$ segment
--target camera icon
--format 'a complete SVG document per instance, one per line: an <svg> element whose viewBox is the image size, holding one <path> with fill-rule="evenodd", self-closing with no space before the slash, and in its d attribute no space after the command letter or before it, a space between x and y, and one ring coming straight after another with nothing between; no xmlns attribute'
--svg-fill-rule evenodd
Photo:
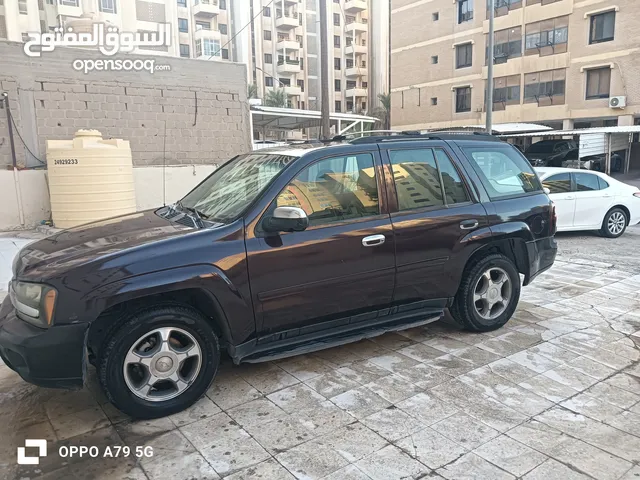
<svg viewBox="0 0 640 480"><path fill-rule="evenodd" d="M44 439L25 439L25 447L17 447L17 463L21 465L39 465L41 457L47 457L47 441ZM26 447L38 447L38 456L26 456Z"/></svg>

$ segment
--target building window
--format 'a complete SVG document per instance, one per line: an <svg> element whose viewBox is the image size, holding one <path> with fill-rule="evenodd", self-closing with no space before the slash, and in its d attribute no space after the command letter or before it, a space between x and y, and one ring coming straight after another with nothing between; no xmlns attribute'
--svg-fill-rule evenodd
<svg viewBox="0 0 640 480"><path fill-rule="evenodd" d="M347 112L353 112L353 110L354 104L352 100L347 100L346 105Z"/></svg>
<svg viewBox="0 0 640 480"><path fill-rule="evenodd" d="M195 21L196 31L205 30L211 30L211 23L209 22L199 21Z"/></svg>
<svg viewBox="0 0 640 480"><path fill-rule="evenodd" d="M334 60L334 70L341 70L341 60L339 57L335 57Z"/></svg>
<svg viewBox="0 0 640 480"><path fill-rule="evenodd" d="M333 16L333 24L336 26L340 26L340 14L338 13L334 13Z"/></svg>
<svg viewBox="0 0 640 480"><path fill-rule="evenodd" d="M341 91L341 80L337 79L335 79L334 82L334 91L339 92Z"/></svg>
<svg viewBox="0 0 640 480"><path fill-rule="evenodd" d="M115 14L117 13L116 4L116 0L100 0L99 3L99 8L101 12Z"/></svg>
<svg viewBox="0 0 640 480"><path fill-rule="evenodd" d="M590 23L590 32L589 43L592 44L606 42L614 40L615 24L616 11L610 11L604 13L591 16Z"/></svg>
<svg viewBox="0 0 640 480"><path fill-rule="evenodd" d="M519 74L510 76L497 78L494 79L493 94L493 110L504 110L507 105L516 105L520 104L521 76Z"/></svg>
<svg viewBox="0 0 640 480"><path fill-rule="evenodd" d="M521 57L522 53L522 27L515 27L494 32L494 64L505 63L511 58ZM488 49L486 51L488 54Z"/></svg>
<svg viewBox="0 0 640 480"><path fill-rule="evenodd" d="M273 87L274 84L273 79L273 78L268 76L266 77L265 78L265 86L269 87Z"/></svg>
<svg viewBox="0 0 640 480"><path fill-rule="evenodd" d="M517 9L522 7L523 0L494 0L494 16L497 17L508 15L509 11ZM488 4L487 6L487 20L489 17Z"/></svg>
<svg viewBox="0 0 640 480"><path fill-rule="evenodd" d="M264 54L264 63L267 64L272 64L273 62L272 54Z"/></svg>
<svg viewBox="0 0 640 480"><path fill-rule="evenodd" d="M339 48L341 44L341 40L340 36L338 36L334 35L334 47Z"/></svg>
<svg viewBox="0 0 640 480"><path fill-rule="evenodd" d="M341 112L341 101L337 100L336 102L335 100L335 112Z"/></svg>
<svg viewBox="0 0 640 480"><path fill-rule="evenodd" d="M566 69L560 69L531 73L524 75L524 103L536 103L540 106L556 105L565 103L565 91Z"/></svg>
<svg viewBox="0 0 640 480"><path fill-rule="evenodd" d="M439 59L437 55L431 57L431 63L433 64L437 64Z"/></svg>
<svg viewBox="0 0 640 480"><path fill-rule="evenodd" d="M439 21L439 12L435 12L433 13L432 14L432 21Z"/></svg>
<svg viewBox="0 0 640 480"><path fill-rule="evenodd" d="M472 61L473 45L470 43L462 45L456 45L456 69L470 67L472 66Z"/></svg>
<svg viewBox="0 0 640 480"><path fill-rule="evenodd" d="M188 20L183 18L178 18L178 22L179 32L188 33Z"/></svg>
<svg viewBox="0 0 640 480"><path fill-rule="evenodd" d="M296 35L296 41L299 43L300 47L303 47L303 36L301 35Z"/></svg>
<svg viewBox="0 0 640 480"><path fill-rule="evenodd" d="M24 15L28 15L27 0L18 0L19 12L19 13Z"/></svg>
<svg viewBox="0 0 640 480"><path fill-rule="evenodd" d="M189 58L190 56L190 46L187 44L180 44L179 46L180 52L180 56L185 58Z"/></svg>
<svg viewBox="0 0 640 480"><path fill-rule="evenodd" d="M78 0L58 0L58 3L61 5L67 6L78 7L79 5Z"/></svg>
<svg viewBox="0 0 640 480"><path fill-rule="evenodd" d="M271 40L272 38L272 32L269 30L264 30L263 34L264 40Z"/></svg>
<svg viewBox="0 0 640 480"><path fill-rule="evenodd" d="M433 97L429 100L431 101L431 105L433 106L437 106L438 104L438 99L437 97Z"/></svg>
<svg viewBox="0 0 640 480"><path fill-rule="evenodd" d="M610 98L611 67L602 68L587 70L586 75L587 75L586 88L586 99L595 99Z"/></svg>
<svg viewBox="0 0 640 480"><path fill-rule="evenodd" d="M354 64L354 63L353 59L347 58L345 61L346 68L353 68Z"/></svg>
<svg viewBox="0 0 640 480"><path fill-rule="evenodd" d="M187 3L186 0L177 0L177 3L178 7L182 7L186 8L187 7Z"/></svg>
<svg viewBox="0 0 640 480"><path fill-rule="evenodd" d="M219 0L219 9L224 10L226 10L226 0Z"/></svg>
<svg viewBox="0 0 640 480"><path fill-rule="evenodd" d="M460 87L455 89L455 102L456 100L455 109L456 113L469 112L471 111L471 87Z"/></svg>
<svg viewBox="0 0 640 480"><path fill-rule="evenodd" d="M219 32L224 35L226 35L228 32L227 24L219 24L218 29L219 27Z"/></svg>
<svg viewBox="0 0 640 480"><path fill-rule="evenodd" d="M263 12L263 16L265 17L269 17L271 16L271 12L270 7L264 7Z"/></svg>
<svg viewBox="0 0 640 480"><path fill-rule="evenodd" d="M301 90L301 92L304 92L304 80L297 80L297 85Z"/></svg>
<svg viewBox="0 0 640 480"><path fill-rule="evenodd" d="M545 56L560 53L564 53L567 51L568 33L568 17L565 16L540 22L533 23L526 26L525 43L525 55L540 54L540 56Z"/></svg>
<svg viewBox="0 0 640 480"><path fill-rule="evenodd" d="M457 4L458 12L458 24L464 23L473 19L473 0L458 0L458 6Z"/></svg>
<svg viewBox="0 0 640 480"><path fill-rule="evenodd" d="M203 52L205 56L220 56L220 42L216 40L208 39L203 39Z"/></svg>

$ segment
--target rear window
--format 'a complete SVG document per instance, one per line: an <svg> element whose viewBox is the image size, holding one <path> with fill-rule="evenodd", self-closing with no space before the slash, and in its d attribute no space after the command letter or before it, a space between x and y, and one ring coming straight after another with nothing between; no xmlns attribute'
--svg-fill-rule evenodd
<svg viewBox="0 0 640 480"><path fill-rule="evenodd" d="M478 147L462 147L464 153L474 165L478 174L490 197L493 200L516 195L534 192L543 190L539 180L528 161L514 148L497 144L496 146Z"/></svg>

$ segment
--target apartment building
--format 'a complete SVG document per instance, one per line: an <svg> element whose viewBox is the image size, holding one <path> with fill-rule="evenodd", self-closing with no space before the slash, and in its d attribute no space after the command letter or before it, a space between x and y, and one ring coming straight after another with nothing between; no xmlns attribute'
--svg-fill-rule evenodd
<svg viewBox="0 0 640 480"><path fill-rule="evenodd" d="M493 123L532 122L545 124L555 128L576 128L640 124L640 46L637 35L640 24L639 0L495 0ZM392 0L391 11L392 48L391 57L392 124L395 128L418 129L485 124L485 94L487 87L489 14L486 0Z"/></svg>
<svg viewBox="0 0 640 480"><path fill-rule="evenodd" d="M22 42L28 32L49 30L62 25L71 25L80 17L113 25L126 32L155 31L161 23L171 24L172 41L169 47L155 47L151 50L137 49L135 53L148 53L218 61L233 61L246 64L249 83L255 83L259 97L264 98L271 89L285 89L287 106L295 108L320 109L320 29L325 27L329 39L331 111L364 113L377 105L368 103L369 93L370 44L375 45L379 56L387 58L388 31L370 32L368 23L370 7L369 2L384 5L385 0L328 0L327 25L320 25L319 0L0 0L0 39ZM372 93L374 100L378 93L388 93L387 63L381 58L376 65L375 86ZM385 10L379 18L388 18L388 1Z"/></svg>

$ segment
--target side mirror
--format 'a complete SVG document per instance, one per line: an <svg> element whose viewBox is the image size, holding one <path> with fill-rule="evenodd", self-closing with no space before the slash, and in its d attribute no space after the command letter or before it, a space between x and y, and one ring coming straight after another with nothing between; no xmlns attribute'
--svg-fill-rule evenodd
<svg viewBox="0 0 640 480"><path fill-rule="evenodd" d="M270 232L274 233L279 232L283 232L304 231L309 225L309 221L307 216L303 209L296 207L277 207L274 211L273 216L266 217L263 222L263 228L266 232Z"/></svg>
<svg viewBox="0 0 640 480"><path fill-rule="evenodd" d="M551 192L551 191L548 187L543 187L544 194L545 192L548 196Z"/></svg>

